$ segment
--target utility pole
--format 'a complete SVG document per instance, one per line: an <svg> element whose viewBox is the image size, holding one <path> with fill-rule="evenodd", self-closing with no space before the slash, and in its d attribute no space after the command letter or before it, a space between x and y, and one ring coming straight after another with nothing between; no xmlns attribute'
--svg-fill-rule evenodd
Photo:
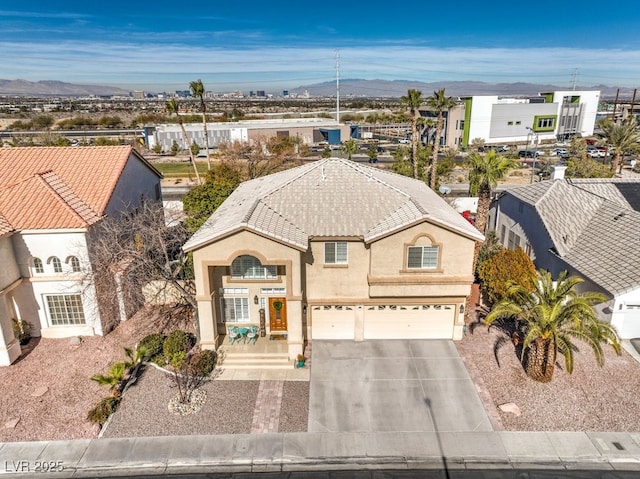
<svg viewBox="0 0 640 479"><path fill-rule="evenodd" d="M340 94L339 90L340 68L340 55L339 50L336 50L336 118L337 122L340 122Z"/></svg>
<svg viewBox="0 0 640 479"><path fill-rule="evenodd" d="M577 81L579 70L579 68L574 68L572 75L572 88L574 92L576 89Z"/></svg>

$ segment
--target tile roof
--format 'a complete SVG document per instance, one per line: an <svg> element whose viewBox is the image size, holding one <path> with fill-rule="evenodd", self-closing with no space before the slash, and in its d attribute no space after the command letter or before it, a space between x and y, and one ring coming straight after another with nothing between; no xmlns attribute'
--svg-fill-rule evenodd
<svg viewBox="0 0 640 479"><path fill-rule="evenodd" d="M565 179L537 183L510 189L505 192L535 207L552 240L557 254L571 266L615 296L640 287L640 202L640 181L632 179Z"/></svg>
<svg viewBox="0 0 640 479"><path fill-rule="evenodd" d="M15 230L14 229L14 228L4 216L0 214L0 236L2 236Z"/></svg>
<svg viewBox="0 0 640 479"><path fill-rule="evenodd" d="M105 146L101 147L32 147L0 148L0 211L15 228L25 229L40 228L67 228L86 227L103 215L123 171L132 154L136 156L142 161L147 162L130 146Z"/></svg>
<svg viewBox="0 0 640 479"><path fill-rule="evenodd" d="M360 237L370 242L421 221L431 222L477 240L482 240L483 236L442 199L422 182L347 160L334 158L318 161L278 173L242 183L184 246L187 251L237 230L247 228L304 250L308 247L308 239L315 236L330 237Z"/></svg>

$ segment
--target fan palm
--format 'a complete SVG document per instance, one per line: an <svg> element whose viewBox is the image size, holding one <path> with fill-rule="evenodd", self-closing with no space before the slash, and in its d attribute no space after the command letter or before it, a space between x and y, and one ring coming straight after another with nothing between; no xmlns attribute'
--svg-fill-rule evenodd
<svg viewBox="0 0 640 479"><path fill-rule="evenodd" d="M604 136L602 143L608 145L613 149L613 153L611 165L611 170L616 173L622 165L621 159L625 153L637 151L639 147L640 135L637 131L638 125L636 121L633 117L629 117L628 119L620 123L614 123L611 119L606 119L600 122L600 126L603 132Z"/></svg>
<svg viewBox="0 0 640 479"><path fill-rule="evenodd" d="M406 96L402 96L401 99L402 104L408 109L411 116L412 153L413 178L418 179L419 176L418 171L418 144L419 138L418 131L418 119L420 116L419 109L423 102L422 94L419 90L409 89Z"/></svg>
<svg viewBox="0 0 640 479"><path fill-rule="evenodd" d="M177 116L177 120L180 126L182 132L183 140L185 146L189 152L191 162L194 168L195 173L198 184L202 184L200 178L195 161L193 153L189 147L189 139L181 117L179 113L179 106L177 102L174 98L172 98L166 102L165 107L168 113L171 115L175 114Z"/></svg>
<svg viewBox="0 0 640 479"><path fill-rule="evenodd" d="M348 160L352 160L352 155L358 151L358 147L355 141L355 140L351 139L347 141L341 146L341 152L347 155L348 156Z"/></svg>
<svg viewBox="0 0 640 479"><path fill-rule="evenodd" d="M534 379L541 382L549 382L552 378L558 353L564 356L567 372L573 373L574 352L579 351L573 340L580 340L590 346L594 353L599 366L603 366L604 362L603 344L610 343L617 354L621 354L620 341L617 332L612 325L597 318L593 305L606 299L603 294L592 292L578 294L574 288L584 280L575 276L569 276L564 270L555 282L549 271L539 270L534 281L535 289L531 292L519 284L512 284L509 289L507 299L496 304L486 318L486 324L490 325L498 319L513 319L524 322L524 338L522 344L522 359L529 375Z"/></svg>
<svg viewBox="0 0 640 479"><path fill-rule="evenodd" d="M198 80L190 82L190 89L193 96L197 97L200 101L200 108L202 115L203 128L205 148L207 157L207 161L208 169L211 170L211 164L209 154L209 146L207 125L206 114L206 104L204 100L205 87L204 86L202 80L198 79Z"/></svg>
<svg viewBox="0 0 640 479"><path fill-rule="evenodd" d="M430 186L432 190L436 190L437 176L437 166L440 143L440 139L444 125L444 112L447 112L456 105L456 101L453 98L445 96L445 89L441 89L434 92L433 96L427 98L426 103L429 108L437 113L437 119L435 139L432 154L430 182Z"/></svg>

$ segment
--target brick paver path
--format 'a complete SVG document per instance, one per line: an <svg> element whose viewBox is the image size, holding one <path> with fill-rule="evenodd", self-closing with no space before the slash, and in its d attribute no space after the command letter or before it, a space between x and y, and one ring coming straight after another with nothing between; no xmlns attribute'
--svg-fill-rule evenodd
<svg viewBox="0 0 640 479"><path fill-rule="evenodd" d="M252 424L251 433L261 433L278 432L278 426L283 392L284 380L262 380L260 382Z"/></svg>

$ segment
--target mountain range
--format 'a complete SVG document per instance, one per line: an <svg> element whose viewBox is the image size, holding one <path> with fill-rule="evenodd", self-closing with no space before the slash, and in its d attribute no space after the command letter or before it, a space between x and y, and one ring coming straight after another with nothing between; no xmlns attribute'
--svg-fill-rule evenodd
<svg viewBox="0 0 640 479"><path fill-rule="evenodd" d="M340 96L344 98L365 97L397 98L406 94L408 89L420 90L424 97L430 96L431 92L444 88L447 96L458 97L476 95L520 96L536 96L541 92L575 89L570 87L547 84L539 84L519 82L515 83L490 83L475 81L455 81L423 82L400 80L381 80L343 79L339 85ZM28 96L41 97L64 96L129 96L131 91L111 86L83 85L48 80L33 82L21 79L11 80L0 79L0 96ZM290 94L307 95L314 97L336 97L336 81L329 81L307 85L288 90ZM614 99L618 93L620 99L632 99L635 90L628 88L621 88L602 85L576 86L575 90L600 90L603 98Z"/></svg>

